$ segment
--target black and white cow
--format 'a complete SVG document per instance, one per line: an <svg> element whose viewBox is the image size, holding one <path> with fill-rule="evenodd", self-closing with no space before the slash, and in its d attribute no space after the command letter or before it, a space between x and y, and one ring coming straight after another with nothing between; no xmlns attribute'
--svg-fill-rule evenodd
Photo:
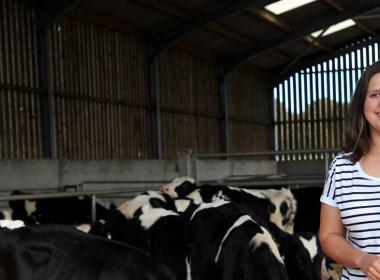
<svg viewBox="0 0 380 280"><path fill-rule="evenodd" d="M140 209L143 205L150 204L154 208L174 209L173 201L170 196L165 193L161 192L153 191L147 191L138 195L131 199L126 201L118 207L119 211L124 214L128 218L134 218L136 211Z"/></svg>
<svg viewBox="0 0 380 280"><path fill-rule="evenodd" d="M84 224L77 228L77 229L109 239L121 242L140 249L149 253L151 248L147 233L142 227L139 220L135 218L127 218L118 210L113 210L107 220L101 222L97 221L93 224L89 225L84 229Z"/></svg>
<svg viewBox="0 0 380 280"><path fill-rule="evenodd" d="M91 206L92 202L90 198L86 196L82 197L52 198L46 199L9 201L9 206L12 210L12 218L22 220L27 224L37 224L35 223L48 224L53 223L53 224L76 225L84 223L91 223ZM97 202L96 207L97 219L108 219L109 210L98 203ZM26 194L19 191L14 191L11 195L19 195Z"/></svg>
<svg viewBox="0 0 380 280"><path fill-rule="evenodd" d="M176 212L162 208L154 208L149 203L140 209L139 214L136 218L139 220L142 227L147 233L150 246L150 251L151 255L164 264L171 270L178 280L182 279L186 279L187 272L186 263L186 258L188 250L184 235L185 219Z"/></svg>
<svg viewBox="0 0 380 280"><path fill-rule="evenodd" d="M192 192L198 188L198 187L195 183L195 179L192 177L188 176L185 176L181 177L174 178L173 181L163 186L161 189L164 193L167 193L170 197L175 198L181 198L185 197Z"/></svg>
<svg viewBox="0 0 380 280"><path fill-rule="evenodd" d="M294 220L297 208L297 202L291 192L288 188L272 189L254 189L209 185L196 186L192 177L179 177L172 182L162 187L162 191L174 198L181 197L187 197L193 199L194 203L199 204L205 202L209 202L220 197L238 204L248 207L265 221L270 221L274 223L283 230L289 233L294 233Z"/></svg>
<svg viewBox="0 0 380 280"><path fill-rule="evenodd" d="M113 212L111 219L107 220L105 224L98 223L92 227L89 233L95 234L110 238L144 250L150 254L157 260L161 262L172 272L176 279L186 279L187 272L186 269L186 260L187 246L184 239L184 235L185 219L176 212L159 207L158 203L162 200L146 200L146 203L134 211L132 218L127 217L122 213L117 210ZM167 206L162 201L162 207ZM153 201L153 206L149 203Z"/></svg>
<svg viewBox="0 0 380 280"><path fill-rule="evenodd" d="M140 280L166 280L173 279L166 267L152 259L149 255L142 251L124 244L95 236L82 233L68 226L50 225L39 225L19 228L14 230L0 229L0 280L39 280L43 279L56 280L107 280L111 279Z"/></svg>
<svg viewBox="0 0 380 280"><path fill-rule="evenodd" d="M319 187L311 187L296 189L291 190L294 196L297 201L297 208L298 210L295 216L294 222L295 232L312 232L318 235L320 220L320 197L322 193L323 189L320 185Z"/></svg>
<svg viewBox="0 0 380 280"><path fill-rule="evenodd" d="M317 280L321 280L321 269L323 256L317 236L312 233L300 233L290 234L279 229L278 226L273 223L269 223L268 227L274 239L278 245L279 250L284 259L284 260L288 273L290 279Z"/></svg>
<svg viewBox="0 0 380 280"><path fill-rule="evenodd" d="M186 229L185 236L190 248L188 261L191 269L191 279L196 280L206 279L210 280L215 279L233 280L240 279L269 279L284 280L289 279L282 259L275 243L270 234L265 228L261 226L248 214L240 209L234 204L224 200L219 199L209 203L203 203L192 215Z"/></svg>

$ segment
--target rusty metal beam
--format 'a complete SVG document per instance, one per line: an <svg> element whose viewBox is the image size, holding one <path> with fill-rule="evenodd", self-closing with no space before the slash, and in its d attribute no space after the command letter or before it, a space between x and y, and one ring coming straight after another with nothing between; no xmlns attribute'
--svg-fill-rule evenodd
<svg viewBox="0 0 380 280"><path fill-rule="evenodd" d="M182 8L180 8L172 4L168 4L166 1L156 0L137 0L138 3L143 6L152 10L157 11L181 19L183 19L196 16L194 14ZM213 23L202 28L219 35L225 38L243 45L247 47L251 47L258 43L248 36L237 32L226 27L221 24ZM289 61L290 59L288 54L275 50L273 50L268 53L272 56L278 59Z"/></svg>
<svg viewBox="0 0 380 280"><path fill-rule="evenodd" d="M371 35L372 36L377 36L378 34L378 32L369 27L358 19L353 18L353 20L360 29L365 32ZM325 0L323 1L331 7L332 7L336 10L341 12L344 11L344 8L342 4L336 0Z"/></svg>
<svg viewBox="0 0 380 280"><path fill-rule="evenodd" d="M250 60L257 55L275 48L286 44L299 39L317 30L324 29L330 26L345 20L378 8L380 5L380 3L376 2L368 1L359 2L354 6L351 7L351 8L339 13L329 14L329 13L322 17L317 21L312 22L310 25L304 26L296 31L278 37L272 40L258 44L250 49L237 53L236 54L226 58L223 63L224 68L227 73L231 71Z"/></svg>
<svg viewBox="0 0 380 280"><path fill-rule="evenodd" d="M216 22L227 17L244 11L250 7L265 5L271 4L277 0L235 0L219 8L194 16L190 18L183 19L182 21L171 28L166 29L156 33L154 37L154 44L158 52L168 47L173 44L177 41L184 37L191 32L195 30Z"/></svg>
<svg viewBox="0 0 380 280"><path fill-rule="evenodd" d="M249 15L252 15L260 18L283 31L288 32L292 32L292 28L285 22L279 17L273 13L267 10L261 8L259 9L249 8L246 13ZM311 35L306 35L303 40L309 44L310 44L316 48L320 49L327 52L331 51L331 48L327 46L322 44L314 39Z"/></svg>

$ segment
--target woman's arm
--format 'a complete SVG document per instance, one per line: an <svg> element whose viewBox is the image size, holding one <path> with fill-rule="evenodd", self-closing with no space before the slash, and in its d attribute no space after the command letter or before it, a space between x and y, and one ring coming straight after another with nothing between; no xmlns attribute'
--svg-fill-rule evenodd
<svg viewBox="0 0 380 280"><path fill-rule="evenodd" d="M341 220L339 209L322 203L321 210L320 231L319 236L322 248L325 254L344 266L359 268L371 279L380 280L380 257L365 253L362 251L353 247L346 241L345 236L346 232Z"/></svg>

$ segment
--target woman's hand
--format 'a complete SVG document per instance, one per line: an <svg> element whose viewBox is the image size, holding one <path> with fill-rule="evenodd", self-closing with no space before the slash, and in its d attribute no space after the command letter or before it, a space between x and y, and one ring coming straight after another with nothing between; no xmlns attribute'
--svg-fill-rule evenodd
<svg viewBox="0 0 380 280"><path fill-rule="evenodd" d="M375 255L364 253L360 259L359 262L359 266L360 270L366 274L371 280L380 280L380 257Z"/></svg>

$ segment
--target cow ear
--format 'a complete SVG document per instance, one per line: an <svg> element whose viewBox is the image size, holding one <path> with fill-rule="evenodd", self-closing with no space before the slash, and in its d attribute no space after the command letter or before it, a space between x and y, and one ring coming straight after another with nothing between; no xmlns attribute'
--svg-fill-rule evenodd
<svg viewBox="0 0 380 280"><path fill-rule="evenodd" d="M268 199L267 199L269 203L268 206L269 213L274 213L276 211L276 207L275 204L274 204Z"/></svg>
<svg viewBox="0 0 380 280"><path fill-rule="evenodd" d="M138 208L140 209L137 209L133 215L133 218L137 218L141 216L143 212L142 211L142 207Z"/></svg>
<svg viewBox="0 0 380 280"><path fill-rule="evenodd" d="M154 208L165 208L167 207L167 203L161 200L162 199L154 198L150 198L149 202L153 209Z"/></svg>
<svg viewBox="0 0 380 280"><path fill-rule="evenodd" d="M197 188L196 185L188 181L186 181L180 186L182 190L182 195L184 195L184 196L192 192Z"/></svg>

